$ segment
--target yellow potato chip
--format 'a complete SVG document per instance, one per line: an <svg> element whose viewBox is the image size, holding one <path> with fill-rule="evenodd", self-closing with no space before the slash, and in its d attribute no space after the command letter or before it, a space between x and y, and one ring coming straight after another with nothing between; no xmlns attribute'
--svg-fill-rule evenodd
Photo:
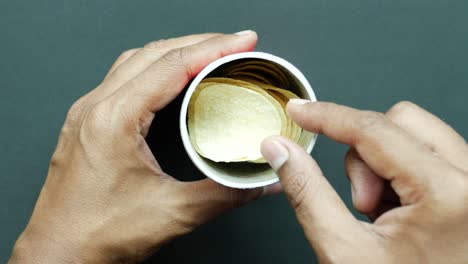
<svg viewBox="0 0 468 264"><path fill-rule="evenodd" d="M256 73L244 72L238 72L236 73L231 73L227 75L227 77L237 79L252 79L259 82L271 84L267 79L260 75L254 74Z"/></svg>
<svg viewBox="0 0 468 264"><path fill-rule="evenodd" d="M219 84L205 83L198 87L196 92L192 98L189 106L188 119L189 131L191 140L198 153L206 158L219 162L246 161L261 159L260 144L263 139L271 135L279 135L283 126L280 114L274 104L269 101L265 96L253 90L229 84Z"/></svg>
<svg viewBox="0 0 468 264"><path fill-rule="evenodd" d="M271 135L281 135L287 137L296 142L299 140L302 130L286 113L285 108L290 99L299 97L290 91L276 87L264 81L265 77L252 72L245 72L236 70L230 76L239 76L235 79L222 77L206 78L200 83L192 96L188 110L188 121L189 135L193 146L200 155L216 162L241 162L266 163L260 152L260 145L263 139ZM259 65L245 65L243 70L248 69L254 70Z"/></svg>
<svg viewBox="0 0 468 264"><path fill-rule="evenodd" d="M257 85L268 91L270 93L276 93L280 94L284 102L286 102L283 107L285 108L288 101L291 99L299 98L297 95L288 90L279 88L266 84L258 82L252 81L252 83ZM287 136L294 141L297 142L301 136L302 130L295 122L286 115L287 117L287 122L291 128L290 129L290 134Z"/></svg>
<svg viewBox="0 0 468 264"><path fill-rule="evenodd" d="M280 87L285 87L289 86L289 81L283 71L281 71L279 67L268 62L265 62L261 60L254 61L249 61L237 64L227 68L224 71L224 76L229 77L237 78L241 77L244 72L248 75L254 75L263 77L260 81L265 83L274 85Z"/></svg>
<svg viewBox="0 0 468 264"><path fill-rule="evenodd" d="M245 81L227 78L223 78L220 77L216 78L209 78L205 79L202 83L224 83L242 87L255 91L266 97L266 99L270 101L275 107L280 114L281 117L282 127L286 127L288 121L287 120L288 116L284 110L284 106L281 105L277 98L275 98L270 94L269 94L267 90L261 88L253 83L250 83ZM281 135L285 135L282 129L282 131Z"/></svg>
<svg viewBox="0 0 468 264"><path fill-rule="evenodd" d="M297 95L292 92L288 90L275 87L267 84L263 84L258 82L254 82L252 83L256 84L264 89L268 91L274 91L279 93L283 95L287 103L290 99L295 99L299 98ZM292 128L292 133L290 138L297 143L302 133L302 128L297 125L291 118L290 121Z"/></svg>

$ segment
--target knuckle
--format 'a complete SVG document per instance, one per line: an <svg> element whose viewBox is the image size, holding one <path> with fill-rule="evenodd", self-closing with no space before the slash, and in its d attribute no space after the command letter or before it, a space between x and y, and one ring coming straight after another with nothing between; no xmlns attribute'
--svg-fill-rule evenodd
<svg viewBox="0 0 468 264"><path fill-rule="evenodd" d="M83 136L94 138L98 137L100 135L107 134L111 126L110 122L111 120L110 113L111 115L110 109L110 105L105 101L101 101L92 107L88 112L85 118L84 118L80 133Z"/></svg>
<svg viewBox="0 0 468 264"><path fill-rule="evenodd" d="M65 125L62 129L60 134L56 148L51 157L50 162L49 164L50 168L57 168L67 164L70 162L70 153L73 149L73 145L74 139L75 139L74 134L71 133L71 129L69 128Z"/></svg>
<svg viewBox="0 0 468 264"><path fill-rule="evenodd" d="M167 53L164 57L169 63L177 65L183 65L186 57L186 49L184 48L176 48L178 49L173 49Z"/></svg>
<svg viewBox="0 0 468 264"><path fill-rule="evenodd" d="M215 42L222 42L226 41L226 37L232 37L228 35L223 35L222 34L214 36L211 40Z"/></svg>
<svg viewBox="0 0 468 264"><path fill-rule="evenodd" d="M193 229L200 224L196 216L192 214L192 210L190 201L184 200L185 199L180 199L173 202L175 204L170 207L166 214L172 223L177 226L177 230L183 234L189 232Z"/></svg>
<svg viewBox="0 0 468 264"><path fill-rule="evenodd" d="M180 211L176 212L170 212L172 220L173 218L172 223L173 222L175 226L177 226L176 232L180 234L180 235L188 233L195 229L195 228L201 224L198 219L190 214L187 214L187 212L183 212Z"/></svg>
<svg viewBox="0 0 468 264"><path fill-rule="evenodd" d="M193 76L193 71L190 66L188 53L190 52L189 48L179 48L168 51L162 58L163 63L165 64L168 69L184 71L186 76Z"/></svg>
<svg viewBox="0 0 468 264"><path fill-rule="evenodd" d="M62 156L60 152L56 150L53 154L50 160L50 162L49 164L50 168L54 168L59 167L63 164L66 163L66 159L65 159L63 154Z"/></svg>
<svg viewBox="0 0 468 264"><path fill-rule="evenodd" d="M81 115L83 111L85 102L85 97L84 97L82 98L81 98L72 104L67 113L66 119L66 123L74 123Z"/></svg>
<svg viewBox="0 0 468 264"><path fill-rule="evenodd" d="M387 111L387 115L391 118L399 118L400 116L404 116L415 107L415 104L411 102L407 101L400 101L394 105Z"/></svg>
<svg viewBox="0 0 468 264"><path fill-rule="evenodd" d="M163 39L159 39L161 40L154 41L147 43L144 47L145 50L152 51L158 51L162 50L167 49L167 40Z"/></svg>
<svg viewBox="0 0 468 264"><path fill-rule="evenodd" d="M183 195L171 200L166 202L170 205L167 208L167 214L169 219L178 227L177 229L183 233L188 232L192 230L197 226L201 224L201 220L197 216L193 207L198 205L194 201L189 199L190 198Z"/></svg>
<svg viewBox="0 0 468 264"><path fill-rule="evenodd" d="M136 48L134 49L127 50L123 52L122 52L120 56L119 55L119 59L125 59L130 57L134 54L140 49Z"/></svg>
<svg viewBox="0 0 468 264"><path fill-rule="evenodd" d="M378 112L370 111L364 111L357 119L355 123L355 124L359 130L367 131L370 130L374 130L377 128L381 127L385 124L386 120L386 118L384 114Z"/></svg>
<svg viewBox="0 0 468 264"><path fill-rule="evenodd" d="M106 101L101 101L94 105L90 111L89 111L87 119L89 119L95 122L99 122L102 121L106 113L108 112L109 108L109 107Z"/></svg>
<svg viewBox="0 0 468 264"><path fill-rule="evenodd" d="M401 101L399 102L392 107L399 110L404 110L413 109L416 105L413 103L409 101Z"/></svg>

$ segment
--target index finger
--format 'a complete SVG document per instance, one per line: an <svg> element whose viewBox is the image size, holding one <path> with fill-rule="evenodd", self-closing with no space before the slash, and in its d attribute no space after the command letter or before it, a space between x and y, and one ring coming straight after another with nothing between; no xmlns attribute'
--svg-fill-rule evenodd
<svg viewBox="0 0 468 264"><path fill-rule="evenodd" d="M386 179L392 181L392 186L402 199L402 204L412 203L421 198L427 191L444 182L443 176L451 171L455 171L455 168L435 155L423 144L408 134L391 121L383 114L375 112L359 110L344 106L326 102L306 103L302 101L290 101L287 106L287 112L300 126L307 130L323 134L339 142L355 147L362 158L377 174Z"/></svg>
<svg viewBox="0 0 468 264"><path fill-rule="evenodd" d="M115 93L115 97L119 98L124 101L132 102L133 112L140 116L145 113L158 111L164 107L176 97L192 78L210 63L219 58L230 54L252 50L256 46L257 38L256 32L249 31L242 34L233 34L214 37L196 44L189 46L172 50L155 62L144 71L128 82L124 85Z"/></svg>

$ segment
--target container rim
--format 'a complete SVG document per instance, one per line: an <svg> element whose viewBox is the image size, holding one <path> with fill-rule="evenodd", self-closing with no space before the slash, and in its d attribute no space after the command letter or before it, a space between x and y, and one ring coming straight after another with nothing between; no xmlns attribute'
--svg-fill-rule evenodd
<svg viewBox="0 0 468 264"><path fill-rule="evenodd" d="M236 60L247 59L260 59L273 62L285 68L293 74L303 86L311 101L315 101L317 100L314 92L311 86L303 74L293 65L284 59L268 53L260 52L243 52L225 56L214 61L206 66L193 80L187 90L182 103L179 119L180 131L183 144L186 152L191 160L200 171L208 177L222 185L234 188L247 189L261 187L273 184L279 181L278 177L259 182L245 183L231 182L213 173L208 169L206 164L202 157L198 155L198 154L190 142L186 120L188 107L191 97L199 83L208 75L217 68L222 65ZM309 153L311 152L317 139L317 133L305 147L305 150Z"/></svg>

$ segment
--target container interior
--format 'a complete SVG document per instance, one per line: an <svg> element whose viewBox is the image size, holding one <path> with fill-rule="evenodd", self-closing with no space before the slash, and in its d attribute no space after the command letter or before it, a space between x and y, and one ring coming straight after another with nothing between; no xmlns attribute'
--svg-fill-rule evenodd
<svg viewBox="0 0 468 264"><path fill-rule="evenodd" d="M262 185L270 184L278 181L276 174L267 163L261 164L246 162L233 162L229 163L221 162L215 162L200 156L203 163L203 169L205 173L221 178L224 182L235 183L232 185L241 186L255 184L266 183ZM219 66L204 78L217 77L221 77L236 78L229 75L227 77L225 72L235 70L239 67L245 67L245 64L255 64L264 65L270 69L265 72L259 71L255 71L255 75L260 75L264 78L270 80L272 84L280 88L286 89L291 91L303 99L315 100L315 98L310 98L309 94L304 86L294 74L284 66L271 61L255 58L245 58L228 62ZM299 140L298 144L306 148L315 137L315 134L305 131L303 131ZM276 76L282 76L280 81Z"/></svg>

